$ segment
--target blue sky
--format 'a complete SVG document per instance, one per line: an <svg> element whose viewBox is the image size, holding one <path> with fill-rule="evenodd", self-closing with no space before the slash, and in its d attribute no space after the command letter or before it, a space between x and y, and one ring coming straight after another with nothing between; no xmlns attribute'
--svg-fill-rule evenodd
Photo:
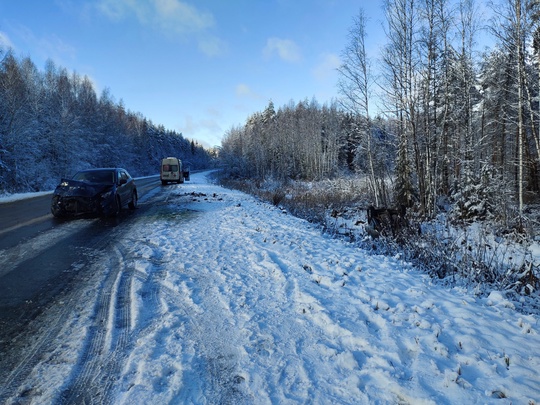
<svg viewBox="0 0 540 405"><path fill-rule="evenodd" d="M219 145L223 134L233 126L243 124L252 113L263 110L271 99L277 108L288 103L314 97L322 104L337 96L337 68L340 54L347 43L347 34L361 6L371 20L370 40L376 43L380 35L381 3L353 0L47 0L0 0L0 43L13 49L17 56L29 56L40 69L44 69L46 59L51 59L58 65L87 76L92 80L99 95L104 88L108 88L117 101L122 100L127 109L140 113L152 121L209 146Z"/></svg>

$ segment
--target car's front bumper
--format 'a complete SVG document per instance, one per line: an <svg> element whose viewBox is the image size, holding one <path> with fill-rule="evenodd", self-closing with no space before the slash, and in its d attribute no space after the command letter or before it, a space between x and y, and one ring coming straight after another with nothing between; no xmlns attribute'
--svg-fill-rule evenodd
<svg viewBox="0 0 540 405"><path fill-rule="evenodd" d="M69 215L92 214L101 212L101 204L99 204L99 200L94 198L81 197L69 196L71 197L53 196L51 208L53 214L56 212L63 215Z"/></svg>

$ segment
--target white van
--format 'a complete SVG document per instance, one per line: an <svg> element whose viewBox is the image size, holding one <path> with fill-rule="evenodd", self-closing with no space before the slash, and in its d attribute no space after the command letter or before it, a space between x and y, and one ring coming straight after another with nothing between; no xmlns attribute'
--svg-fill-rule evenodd
<svg viewBox="0 0 540 405"><path fill-rule="evenodd" d="M163 185L165 185L169 182L184 183L184 177L182 169L182 164L181 160L175 157L167 157L162 160L160 172L160 178Z"/></svg>

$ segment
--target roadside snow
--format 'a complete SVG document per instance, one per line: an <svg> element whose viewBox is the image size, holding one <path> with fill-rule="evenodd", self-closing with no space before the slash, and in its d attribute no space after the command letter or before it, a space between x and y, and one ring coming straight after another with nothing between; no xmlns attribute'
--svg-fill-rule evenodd
<svg viewBox="0 0 540 405"><path fill-rule="evenodd" d="M54 192L52 191L44 191L40 192L26 193L4 194L0 194L0 204L2 203L6 203L13 202L25 199L37 197L45 195L51 194Z"/></svg>
<svg viewBox="0 0 540 405"><path fill-rule="evenodd" d="M429 404L462 403L531 404L540 402L540 341L538 316L517 314L502 294L494 293L484 299L473 298L461 289L448 290L432 283L428 277L396 258L369 255L351 244L324 236L317 227L240 192L208 184L203 174L194 174L190 183L166 188L167 198L147 216L131 224L127 238L119 243L124 271L136 274L129 288L130 305L123 365L115 385L112 403L265 404L309 403L369 404L374 403ZM62 384L67 384L86 333L92 328L95 317L79 313L54 356L55 360L36 366L31 381L40 403L55 402ZM110 322L104 344L112 347L117 326Z"/></svg>

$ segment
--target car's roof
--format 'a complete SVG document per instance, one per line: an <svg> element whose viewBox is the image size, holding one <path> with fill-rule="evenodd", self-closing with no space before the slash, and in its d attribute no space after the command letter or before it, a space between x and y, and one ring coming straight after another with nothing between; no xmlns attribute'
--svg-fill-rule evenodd
<svg viewBox="0 0 540 405"><path fill-rule="evenodd" d="M118 168L103 168L87 169L79 171L79 173L82 172L93 172L108 171L125 170L125 169L116 167Z"/></svg>

